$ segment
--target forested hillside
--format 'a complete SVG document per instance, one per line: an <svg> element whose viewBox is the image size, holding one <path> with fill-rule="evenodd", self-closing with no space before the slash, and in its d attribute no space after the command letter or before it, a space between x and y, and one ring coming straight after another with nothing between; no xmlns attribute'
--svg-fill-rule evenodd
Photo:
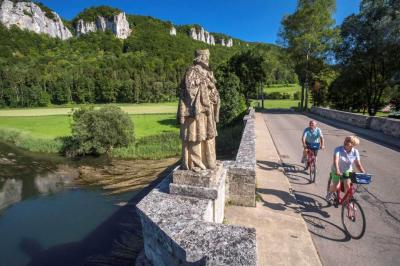
<svg viewBox="0 0 400 266"><path fill-rule="evenodd" d="M295 76L284 50L274 45L248 43L235 39L235 45L229 48L218 45L212 46L193 40L178 27L178 33L175 37L169 34L172 23L149 17L130 15L126 15L133 33L125 40L118 39L110 32L95 32L63 41L59 39L24 31L14 26L9 29L0 24L0 107L17 107L46 106L50 104L83 103L104 103L125 102L130 103L172 101L176 100L177 91L185 70L191 64L195 50L201 48L209 48L211 53L211 67L215 69L235 54L250 49L256 49L267 59L268 83L294 82ZM88 19L96 16L97 12L107 13L107 7L86 9L75 17ZM71 29L75 20L65 22ZM110 9L108 14L115 14L115 9Z"/></svg>

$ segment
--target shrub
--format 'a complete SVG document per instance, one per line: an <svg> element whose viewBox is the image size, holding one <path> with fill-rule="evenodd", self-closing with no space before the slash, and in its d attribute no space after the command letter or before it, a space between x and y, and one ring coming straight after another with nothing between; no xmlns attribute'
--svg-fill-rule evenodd
<svg viewBox="0 0 400 266"><path fill-rule="evenodd" d="M266 93L265 96L266 99L290 99L290 95L289 93L273 92L271 93Z"/></svg>
<svg viewBox="0 0 400 266"><path fill-rule="evenodd" d="M92 108L81 108L73 113L72 132L72 139L68 140L66 151L67 155L74 155L97 154L110 153L113 148L120 147L126 147L134 141L134 129L133 124L129 116L118 107L114 106L108 106L96 110Z"/></svg>
<svg viewBox="0 0 400 266"><path fill-rule="evenodd" d="M240 93L241 87L240 79L233 73L228 71L227 67L221 66L216 72L217 86L220 96L221 101L220 116L220 127L225 127L231 124L235 121L241 118L246 110L246 106L244 96Z"/></svg>
<svg viewBox="0 0 400 266"><path fill-rule="evenodd" d="M396 111L398 112L394 112L390 113L391 114L387 116L390 118L400 119L400 111Z"/></svg>
<svg viewBox="0 0 400 266"><path fill-rule="evenodd" d="M300 92L298 91L294 93L293 96L294 100L300 100Z"/></svg>

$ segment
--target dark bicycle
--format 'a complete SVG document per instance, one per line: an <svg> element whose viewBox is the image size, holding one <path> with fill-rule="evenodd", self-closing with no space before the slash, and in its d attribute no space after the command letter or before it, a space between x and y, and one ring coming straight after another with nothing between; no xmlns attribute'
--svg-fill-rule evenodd
<svg viewBox="0 0 400 266"><path fill-rule="evenodd" d="M365 185L370 183L372 179L372 175L363 173L350 173L350 177L351 181L350 187L346 193L343 197L340 196L341 192L344 192L344 184L341 179L335 194L334 202L335 206L342 205L341 218L343 226L348 235L355 239L360 239L364 235L366 228L366 221L364 212L359 203L354 197L354 195L361 186L359 185ZM329 190L331 183L331 178L329 178L328 185L327 189Z"/></svg>

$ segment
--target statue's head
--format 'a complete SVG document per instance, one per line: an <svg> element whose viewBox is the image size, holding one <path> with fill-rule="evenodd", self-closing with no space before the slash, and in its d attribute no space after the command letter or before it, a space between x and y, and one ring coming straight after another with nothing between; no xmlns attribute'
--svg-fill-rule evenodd
<svg viewBox="0 0 400 266"><path fill-rule="evenodd" d="M202 63L206 65L207 67L209 64L209 59L210 53L208 49L204 49L206 50L196 50L195 55L194 63Z"/></svg>

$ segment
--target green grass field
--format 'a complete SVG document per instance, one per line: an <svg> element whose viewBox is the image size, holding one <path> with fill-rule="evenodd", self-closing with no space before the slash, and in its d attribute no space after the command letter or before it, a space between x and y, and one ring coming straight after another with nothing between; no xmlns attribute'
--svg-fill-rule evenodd
<svg viewBox="0 0 400 266"><path fill-rule="evenodd" d="M57 116L37 116L29 117L25 116L17 117L0 117L0 128L7 129L14 129L28 133L33 137L37 138L52 139L59 137L71 135L70 125L71 117L66 115L59 115ZM176 124L175 114L150 114L146 115L130 115L131 118L134 123L135 131L135 138L141 138L147 136L156 135L165 132L178 132L179 128Z"/></svg>
<svg viewBox="0 0 400 266"><path fill-rule="evenodd" d="M276 84L278 85L273 85L264 88L264 92L267 93L277 92L286 93L290 94L292 99L293 99L293 94L298 91L300 92L301 90L301 88L299 84L294 84L282 85Z"/></svg>
<svg viewBox="0 0 400 266"><path fill-rule="evenodd" d="M298 106L299 101L297 100L264 100L264 108L267 109L284 109L297 108ZM261 107L262 105L261 100L252 100L252 106L255 107Z"/></svg>
<svg viewBox="0 0 400 266"><path fill-rule="evenodd" d="M76 106L60 107L31 108L17 109L0 109L0 117L38 116L64 115L67 115L71 113L73 109L76 109L84 105L74 105ZM173 102L171 103L154 103L132 104L117 104L121 109L129 114L157 114L176 113L178 102ZM105 104L96 104L94 108L98 108L106 106Z"/></svg>

